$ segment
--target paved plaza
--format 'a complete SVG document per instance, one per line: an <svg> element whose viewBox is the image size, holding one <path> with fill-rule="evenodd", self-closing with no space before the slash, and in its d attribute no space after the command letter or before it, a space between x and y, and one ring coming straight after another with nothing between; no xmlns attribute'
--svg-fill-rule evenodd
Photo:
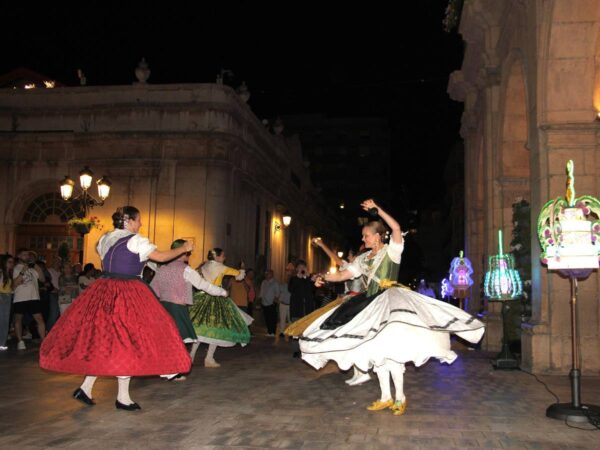
<svg viewBox="0 0 600 450"><path fill-rule="evenodd" d="M570 428L563 422L545 418L545 408L555 400L531 375L516 371L494 371L489 363L490 354L466 350L454 342L460 358L450 367L432 360L421 368L407 367L405 389L409 403L407 414L395 418L390 411L368 412L364 407L379 396L378 383L374 380L362 386L349 387L343 381L350 376L331 365L318 372L292 356L293 344L258 335L247 348L218 349L216 356L223 367L209 370L197 364L185 382L167 382L155 377L133 379L132 396L144 409L133 413L115 409L116 380L108 378L99 380L94 391L97 406L87 407L69 397L82 378L39 370L37 347L19 352L13 348L0 354L0 449L58 448L63 449L211 449L242 448L347 449L393 448L511 448L519 449L600 448L600 431L582 431ZM583 379L583 400L600 405L600 378ZM569 399L568 377L541 377L563 402Z"/></svg>

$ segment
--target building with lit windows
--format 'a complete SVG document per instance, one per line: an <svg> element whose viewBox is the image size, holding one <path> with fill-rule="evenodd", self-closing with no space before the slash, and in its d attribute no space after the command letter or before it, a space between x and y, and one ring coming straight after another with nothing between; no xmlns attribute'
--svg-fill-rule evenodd
<svg viewBox="0 0 600 450"><path fill-rule="evenodd" d="M191 265L195 267L204 259L208 250L214 247L225 248L229 264L236 266L243 260L247 267L272 268L279 279L284 279L284 270L289 257L306 258L312 271L329 268L329 262L310 245L310 238L319 235L333 244L340 238L335 225L312 186L303 158L298 138L274 135L268 131L234 90L221 84L152 85L141 82L126 86L89 86L23 89L10 87L10 79L0 90L0 212L0 252L13 252L20 246L29 247L49 259L56 257L57 248L66 243L73 262L82 254L84 262L100 263L95 247L100 235L112 228L111 216L117 207L130 204L138 207L142 214L142 233L164 250L177 238L191 239L196 243ZM94 172L94 181L106 175L113 185L103 206L95 206L88 214L99 217L104 230L92 228L89 234L79 235L66 223L80 212L76 203L63 201L59 192L59 182L67 175L76 182L74 195L80 192L78 173L86 165ZM285 228L282 217L286 211L291 217L291 224Z"/></svg>

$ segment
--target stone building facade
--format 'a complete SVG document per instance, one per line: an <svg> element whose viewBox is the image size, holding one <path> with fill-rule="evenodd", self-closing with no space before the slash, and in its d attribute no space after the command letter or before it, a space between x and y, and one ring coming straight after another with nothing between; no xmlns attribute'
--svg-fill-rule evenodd
<svg viewBox="0 0 600 450"><path fill-rule="evenodd" d="M142 212L142 233L164 250L176 238L191 238L196 243L191 265L198 265L212 247L225 248L230 266L244 261L247 267L271 267L279 279L284 279L285 264L290 256L306 258L312 271L329 267L329 261L313 250L309 240L317 234L335 243L339 237L336 227L313 188L303 163L299 139L272 135L232 89L220 84L153 85L138 83L130 86L88 87L64 87L52 89L0 89L0 212L0 252L13 252L20 246L34 247L38 253L54 255L58 244L68 241L74 258L81 246L85 262L100 263L95 247L100 234L112 228L110 217L117 207L128 204L137 206ZM65 223L76 212L58 196L59 182L66 174L77 181L79 170L88 165L98 178L106 174L113 183L111 193L104 206L95 207L90 213L99 217L104 226L102 231L94 229L81 240ZM283 211L291 212L292 222L286 229L282 222Z"/></svg>
<svg viewBox="0 0 600 450"><path fill-rule="evenodd" d="M533 318L522 326L522 366L535 372L567 372L571 364L571 339L569 306L570 290L569 281L549 272L540 262L540 247L535 234L537 216L545 202L565 193L565 166L568 159L574 159L577 194L600 195L599 127L597 117L600 106L600 2L593 0L535 0L517 1L473 0L464 2L459 30L466 47L462 69L451 75L448 91L452 98L465 103L461 133L465 142L465 220L467 252L479 277L484 273L487 257L495 252L497 230L502 228L506 237L512 233L512 204L522 197L531 204L532 292ZM582 367L586 374L600 374L600 324L599 277L595 274L579 284L579 305ZM490 310L486 347L493 350L500 347L501 329L498 315L499 305L488 305Z"/></svg>

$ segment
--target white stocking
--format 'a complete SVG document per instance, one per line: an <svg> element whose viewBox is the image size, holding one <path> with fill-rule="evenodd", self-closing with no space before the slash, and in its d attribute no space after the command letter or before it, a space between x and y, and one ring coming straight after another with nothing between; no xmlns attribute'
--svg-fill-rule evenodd
<svg viewBox="0 0 600 450"><path fill-rule="evenodd" d="M218 345L213 344L209 344L206 356L206 360L214 360L214 354L216 350L217 346Z"/></svg>
<svg viewBox="0 0 600 450"><path fill-rule="evenodd" d="M192 345L191 352L190 350L190 355L192 362L193 363L198 349L200 344L199 342L194 342Z"/></svg>
<svg viewBox="0 0 600 450"><path fill-rule="evenodd" d="M118 376L118 391L117 400L121 403L125 405L129 405L134 403L129 395L129 386L131 377L126 377Z"/></svg>
<svg viewBox="0 0 600 450"><path fill-rule="evenodd" d="M97 377L93 376L86 376L80 388L89 398L92 398L92 390Z"/></svg>
<svg viewBox="0 0 600 450"><path fill-rule="evenodd" d="M381 396L380 401L388 401L392 398L391 394L390 385L390 373L389 369L385 366L380 366L375 369L378 377L381 391Z"/></svg>
<svg viewBox="0 0 600 450"><path fill-rule="evenodd" d="M396 363L391 363L389 366L393 382L395 387L396 393L395 397L396 401L404 402L405 398L403 387L403 377L405 370L404 364Z"/></svg>

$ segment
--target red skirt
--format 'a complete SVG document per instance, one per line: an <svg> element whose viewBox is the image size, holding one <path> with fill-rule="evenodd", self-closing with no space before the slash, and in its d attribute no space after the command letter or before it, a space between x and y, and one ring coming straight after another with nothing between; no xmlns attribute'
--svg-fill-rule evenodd
<svg viewBox="0 0 600 450"><path fill-rule="evenodd" d="M40 367L51 371L98 376L139 376L190 372L191 360L182 341L176 324L148 287L141 280L101 278L88 287L62 315L44 340L40 348Z"/></svg>

